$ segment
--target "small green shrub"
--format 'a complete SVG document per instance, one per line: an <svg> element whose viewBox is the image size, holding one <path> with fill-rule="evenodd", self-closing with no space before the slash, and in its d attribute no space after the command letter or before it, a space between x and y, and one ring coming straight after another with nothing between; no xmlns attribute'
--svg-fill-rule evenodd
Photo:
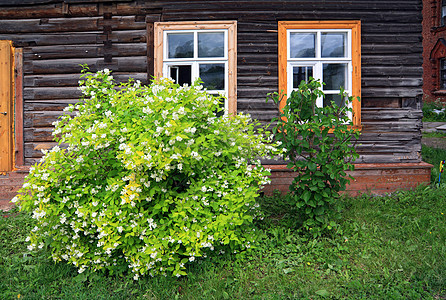
<svg viewBox="0 0 446 300"><path fill-rule="evenodd" d="M116 86L108 70L92 74L84 70L86 80L80 81L84 102L66 108L72 115L64 115L55 125L55 136L60 145L47 152L40 163L33 167L17 199L22 209L32 212L38 223L28 237L30 250L50 245L53 259L57 261L63 260L75 265L80 273L86 270L107 270L113 273L120 273L130 269L136 280L141 274L186 275L186 265L211 253L249 249L252 239L251 224L257 213L255 198L259 195L259 188L268 182L269 172L262 167L258 158L274 150L273 146L264 144L266 135L253 130L257 125L246 115L216 117L216 113L220 113L219 98L207 94L198 82L190 86L180 86L163 77L149 86L141 86L139 82L130 82Z"/></svg>
<svg viewBox="0 0 446 300"><path fill-rule="evenodd" d="M307 83L301 82L298 91L293 91L286 101L286 106L280 111L277 120L277 125L274 129L275 137L281 144L285 159L289 160L288 167L294 170L297 175L290 186L290 196L304 215L303 226L317 234L320 229L331 229L335 224L332 219L331 215L340 191L344 191L349 180L346 171L355 168L350 160L359 157L353 145L354 139L359 137L359 132L349 126L351 122L347 114L353 110L346 105L339 108L333 101L330 106L316 107L316 100L325 95L321 90L321 83L313 79ZM281 99L279 94L275 93L270 95L278 107ZM353 99L345 97L347 102Z"/></svg>

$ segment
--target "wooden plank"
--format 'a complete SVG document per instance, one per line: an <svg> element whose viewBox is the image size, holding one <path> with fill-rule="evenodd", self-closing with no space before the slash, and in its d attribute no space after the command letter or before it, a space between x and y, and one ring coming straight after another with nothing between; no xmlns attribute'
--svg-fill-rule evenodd
<svg viewBox="0 0 446 300"><path fill-rule="evenodd" d="M139 57L119 57L113 58L111 63L104 63L104 58L88 58L82 59L78 58L74 59L63 59L47 60L24 62L24 71L25 75L30 74L38 75L39 74L49 74L72 73L78 73L81 69L80 64L87 64L92 72L95 72L104 68L108 68L115 72L129 72L139 73L146 72L146 66L147 56L141 56Z"/></svg>
<svg viewBox="0 0 446 300"><path fill-rule="evenodd" d="M79 98L82 94L78 87L39 87L37 88L25 88L23 95L25 102L31 100L39 100L43 99L47 100L60 99L68 99Z"/></svg>
<svg viewBox="0 0 446 300"><path fill-rule="evenodd" d="M237 21L227 22L231 25L228 28L228 93L227 97L228 101L228 115L235 115L237 112L237 98L238 94L237 85L237 57L238 53L237 44Z"/></svg>
<svg viewBox="0 0 446 300"><path fill-rule="evenodd" d="M24 79L24 86L27 87L77 87L80 79L81 73L77 74L58 74L36 75L27 75ZM147 83L147 73L121 73L113 72L112 74L115 81L118 82L127 82L131 77L135 80L139 80L142 82Z"/></svg>
<svg viewBox="0 0 446 300"><path fill-rule="evenodd" d="M53 127L40 127L38 128L26 128L24 132L24 138L26 142L53 142L54 135L53 137L52 133L54 129Z"/></svg>
<svg viewBox="0 0 446 300"><path fill-rule="evenodd" d="M15 49L14 70L15 106L15 166L20 167L24 165L24 144L23 121L23 53L22 49Z"/></svg>
<svg viewBox="0 0 446 300"><path fill-rule="evenodd" d="M388 86L390 87L376 87L365 89L364 87L363 92L363 97L387 97L385 96L394 97L406 97L410 98L412 97L416 97L422 94L422 88L420 87L413 87L409 89L406 87L394 87Z"/></svg>
<svg viewBox="0 0 446 300"><path fill-rule="evenodd" d="M112 30L130 30L145 29L145 20L138 21L135 16L112 16L112 18L108 20L104 20L103 17L88 17L66 18L46 18L30 19L8 20L6 19L0 20L0 33L28 33L39 32L43 33L60 32L73 32L100 31L105 25L110 26Z"/></svg>
<svg viewBox="0 0 446 300"><path fill-rule="evenodd" d="M32 19L10 20L0 20L0 33L7 34L30 33L40 32L40 33L63 32L74 32L99 31L98 24L99 17L82 17L80 18L54 18Z"/></svg>
<svg viewBox="0 0 446 300"><path fill-rule="evenodd" d="M103 41L99 37L100 32L90 32L86 33L82 32L83 33L70 34L72 33L59 33L43 34L39 33L25 34L0 34L0 39L9 39L13 40L16 47L44 46L53 45L68 45L91 44L95 44Z"/></svg>
<svg viewBox="0 0 446 300"><path fill-rule="evenodd" d="M413 44L408 47L407 43L394 43L390 44L374 43L369 43L367 44L363 44L361 48L363 55L370 54L378 55L381 54L407 54L416 53L418 54L422 52L422 44Z"/></svg>
<svg viewBox="0 0 446 300"><path fill-rule="evenodd" d="M13 166L13 99L13 58L14 54L13 53L11 41L0 41L0 172L4 172L12 170Z"/></svg>
<svg viewBox="0 0 446 300"><path fill-rule="evenodd" d="M117 31L113 31L109 34L106 35L104 34L98 36L98 42L111 41L114 43L146 43L146 31L145 29L143 30L133 30Z"/></svg>
<svg viewBox="0 0 446 300"><path fill-rule="evenodd" d="M25 131L27 127L28 128L47 127L51 127L53 122L57 120L63 113L64 112L58 111L49 111L33 112L29 112L25 111L24 114L24 125Z"/></svg>
<svg viewBox="0 0 446 300"><path fill-rule="evenodd" d="M147 22L147 72L148 78L151 78L155 76L155 65L154 61L155 53L155 42L154 37L155 33L154 28L154 23L152 22Z"/></svg>
<svg viewBox="0 0 446 300"><path fill-rule="evenodd" d="M98 16L98 8L96 3L70 4L69 6L65 3L58 1L59 3L41 5L37 5L21 6L19 10L16 6L1 7L0 12L0 18L5 19L22 19L45 18L59 18L68 16L71 17L89 17Z"/></svg>
<svg viewBox="0 0 446 300"><path fill-rule="evenodd" d="M78 58L95 58L101 55L103 44L94 44L88 45L60 45L38 46L28 47L24 48L24 58L26 61L39 60L57 59Z"/></svg>
<svg viewBox="0 0 446 300"><path fill-rule="evenodd" d="M56 99L58 100L44 101L32 101L34 102L27 101L24 105L24 111L29 112L33 112L54 111L61 111L67 106L70 104L74 104L79 102L79 99Z"/></svg>
<svg viewBox="0 0 446 300"><path fill-rule="evenodd" d="M28 158L41 158L44 154L40 151L42 150L49 150L58 144L54 142L25 142L25 148L24 146L25 152L25 157Z"/></svg>

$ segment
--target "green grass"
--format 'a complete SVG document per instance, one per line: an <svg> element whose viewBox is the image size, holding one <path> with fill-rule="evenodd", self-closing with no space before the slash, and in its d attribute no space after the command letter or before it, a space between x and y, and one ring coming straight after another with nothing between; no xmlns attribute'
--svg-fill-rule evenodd
<svg viewBox="0 0 446 300"><path fill-rule="evenodd" d="M426 132L422 134L423 137L434 138L446 138L446 132Z"/></svg>
<svg viewBox="0 0 446 300"><path fill-rule="evenodd" d="M295 229L296 213L292 206L281 197L261 198L261 206L265 213L265 221L256 224L258 235L257 248L243 256L226 254L190 265L188 278L145 277L136 282L131 279L111 276L101 273L88 273L78 274L74 268L64 263L55 264L49 258L48 249L32 254L26 249L25 237L34 224L29 215L16 212L0 213L0 299L38 299L327 299L444 299L446 294L446 185L440 188L424 187L412 192L399 192L383 197L364 196L355 198L342 198L340 226L342 230L329 236L313 239Z"/></svg>
<svg viewBox="0 0 446 300"><path fill-rule="evenodd" d="M422 156L424 161L433 165L434 167L432 168L431 175L431 181L435 183L438 183L439 175L439 169L440 161L445 160L446 160L446 149L434 148L428 147L424 145L422 145ZM446 172L444 171L443 171L441 183L446 183Z"/></svg>

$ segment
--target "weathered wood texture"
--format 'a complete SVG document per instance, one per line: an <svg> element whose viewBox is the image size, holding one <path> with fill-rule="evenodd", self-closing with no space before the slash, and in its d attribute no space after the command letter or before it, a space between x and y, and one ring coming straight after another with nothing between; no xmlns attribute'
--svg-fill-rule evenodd
<svg viewBox="0 0 446 300"><path fill-rule="evenodd" d="M237 110L249 113L266 124L276 114L272 102L265 103L266 93L277 91L278 83L278 21L290 20L361 20L361 31L362 115L363 133L358 148L361 154L360 162L418 162L420 146L420 104L422 67L421 24L421 0L393 0L286 1L155 1L129 0L123 1L95 0L28 0L0 3L0 40L12 40L15 47L23 48L24 122L25 163L33 163L40 155L40 149L51 146L51 124L61 113L61 109L69 103L75 103L80 95L76 85L80 74L80 64L88 64L92 71L104 68L113 69L116 80L125 80L132 77L146 83L153 72L153 38L152 33L154 21L188 21L237 20Z"/></svg>

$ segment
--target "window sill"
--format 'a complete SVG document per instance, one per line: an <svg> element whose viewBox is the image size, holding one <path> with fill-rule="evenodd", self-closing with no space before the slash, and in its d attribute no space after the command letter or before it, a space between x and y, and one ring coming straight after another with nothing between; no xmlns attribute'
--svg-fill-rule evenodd
<svg viewBox="0 0 446 300"><path fill-rule="evenodd" d="M446 90L435 90L437 91L433 91L432 94L436 96L446 96Z"/></svg>
<svg viewBox="0 0 446 300"><path fill-rule="evenodd" d="M446 25L442 26L434 27L431 28L431 32L436 33L444 31L446 31Z"/></svg>

